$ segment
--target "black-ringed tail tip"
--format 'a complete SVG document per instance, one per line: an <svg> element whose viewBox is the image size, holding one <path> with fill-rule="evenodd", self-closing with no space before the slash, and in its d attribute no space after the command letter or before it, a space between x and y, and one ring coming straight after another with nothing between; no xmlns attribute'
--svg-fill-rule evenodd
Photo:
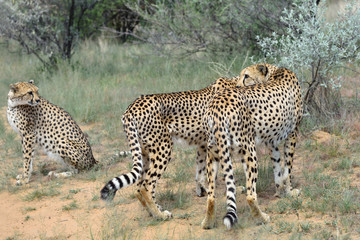
<svg viewBox="0 0 360 240"><path fill-rule="evenodd" d="M113 189L111 185L112 181L109 182L109 183L104 186L100 192L101 194L101 199L105 201L112 201L116 193L117 190L114 185Z"/></svg>
<svg viewBox="0 0 360 240"><path fill-rule="evenodd" d="M230 229L237 223L238 219L237 214L234 212L228 212L224 218L224 224L228 230Z"/></svg>

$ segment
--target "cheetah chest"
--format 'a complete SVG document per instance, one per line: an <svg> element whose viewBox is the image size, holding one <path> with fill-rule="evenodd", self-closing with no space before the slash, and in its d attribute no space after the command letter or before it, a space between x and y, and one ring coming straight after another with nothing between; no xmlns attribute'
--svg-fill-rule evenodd
<svg viewBox="0 0 360 240"><path fill-rule="evenodd" d="M18 117L15 109L12 109L8 108L7 111L7 116L8 122L12 128L17 134L21 135L21 134L18 127L18 121L19 115Z"/></svg>

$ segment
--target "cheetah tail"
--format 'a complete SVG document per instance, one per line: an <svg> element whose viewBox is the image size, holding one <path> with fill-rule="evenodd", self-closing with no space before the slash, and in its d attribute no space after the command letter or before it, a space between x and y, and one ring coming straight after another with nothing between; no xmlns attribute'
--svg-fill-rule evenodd
<svg viewBox="0 0 360 240"><path fill-rule="evenodd" d="M124 128L127 136L133 161L133 166L130 172L119 176L115 177L111 180L102 188L101 193L101 199L110 201L114 198L116 191L120 189L131 185L138 181L141 176L143 168L142 153L138 135L136 130L136 126L135 122L131 118L131 116L125 116L125 114L123 118Z"/></svg>

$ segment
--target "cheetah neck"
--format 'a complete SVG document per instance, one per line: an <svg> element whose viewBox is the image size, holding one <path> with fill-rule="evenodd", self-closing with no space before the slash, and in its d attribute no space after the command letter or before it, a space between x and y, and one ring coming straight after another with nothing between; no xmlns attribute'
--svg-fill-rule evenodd
<svg viewBox="0 0 360 240"><path fill-rule="evenodd" d="M8 99L8 108L12 109L13 108L17 107L19 105L17 104L9 98Z"/></svg>

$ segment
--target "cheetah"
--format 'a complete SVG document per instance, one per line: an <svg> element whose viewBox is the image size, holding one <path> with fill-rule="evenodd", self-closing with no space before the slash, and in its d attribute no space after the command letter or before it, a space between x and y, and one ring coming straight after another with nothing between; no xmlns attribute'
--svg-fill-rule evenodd
<svg viewBox="0 0 360 240"><path fill-rule="evenodd" d="M211 85L203 89L196 91L189 91L165 94L158 94L142 96L135 100L128 108L125 112L122 119L124 128L132 155L133 163L133 167L130 173L124 174L114 178L105 185L101 191L101 198L104 200L112 200L117 190L135 183L140 179L137 185L138 189L135 194L147 211L154 217L164 219L171 217L171 213L167 211L161 211L161 207L156 204L155 195L155 190L156 184L165 170L168 164L171 160L171 155L174 139L183 139L187 144L197 146L197 154L196 161L197 165L195 181L196 181L196 192L199 197L206 193L205 183L206 179L205 171L206 147L207 141L202 123L202 119L209 103L215 93L221 89L245 85L255 82L265 82L270 74L277 67L266 64L260 64L254 67L258 68L257 75L253 76L247 71L243 70L240 76L233 78L219 78Z"/></svg>
<svg viewBox="0 0 360 240"><path fill-rule="evenodd" d="M253 215L260 218L264 223L270 220L268 215L260 210L257 200L256 189L258 166L255 144L262 142L271 149L277 195L282 188L287 195L299 195L299 189L292 189L290 180L297 133L303 112L303 108L300 85L296 76L293 72L284 68L279 68L270 77L266 83L243 87L230 88L219 91L214 97L208 108L203 121L208 141L207 146L207 171L209 184L208 188L207 211L201 226L205 229L213 228L215 224L215 182L218 169L220 164L224 172L227 200L227 212L224 218L224 225L229 229L237 222L236 205L236 191L233 172L232 161L233 157L240 156L246 173L246 198ZM284 139L284 170L281 169L279 145Z"/></svg>
<svg viewBox="0 0 360 240"><path fill-rule="evenodd" d="M21 136L24 161L22 174L17 176L16 185L28 184L32 171L32 167L35 145L40 145L50 157L60 161L70 168L71 171L60 173L50 172L48 176L62 177L66 177L78 172L78 170L88 169L97 163L93 156L90 144L78 125L66 111L43 98L39 96L38 89L34 84L33 79L28 82L20 82L10 85L10 90L8 94L8 102L7 115L8 121L12 128Z"/></svg>

